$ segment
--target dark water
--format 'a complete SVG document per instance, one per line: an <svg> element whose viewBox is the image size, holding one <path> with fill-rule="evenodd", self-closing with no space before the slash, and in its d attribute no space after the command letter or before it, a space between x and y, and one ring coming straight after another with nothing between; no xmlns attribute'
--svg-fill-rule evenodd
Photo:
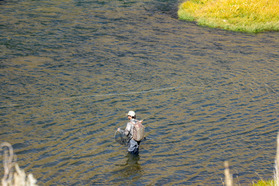
<svg viewBox="0 0 279 186"><path fill-rule="evenodd" d="M279 89L278 83L279 79L279 32L272 32L250 35L197 26L195 23L179 21L176 16L176 8L179 2L173 0L159 1L144 1L122 0L115 1L87 0L44 0L39 1L25 0L0 1L0 39L1 61L0 65L1 89L1 122L0 141L7 141L13 145L19 164L26 172L34 174L40 185L222 185L223 175L223 162L228 159L236 182L242 185L247 185L259 179L272 179L278 127ZM126 113L130 110L136 110L139 119L145 119L147 140L142 142L139 157L135 159L127 156L125 147L121 146L114 141L114 130L127 124Z"/></svg>

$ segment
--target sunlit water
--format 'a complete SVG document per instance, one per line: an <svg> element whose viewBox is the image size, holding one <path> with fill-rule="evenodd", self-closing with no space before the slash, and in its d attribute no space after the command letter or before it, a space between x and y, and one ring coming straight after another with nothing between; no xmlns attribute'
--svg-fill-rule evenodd
<svg viewBox="0 0 279 186"><path fill-rule="evenodd" d="M175 15L178 2L171 0L162 2L145 0L141 1L46 0L42 1L20 0L0 1L0 12L1 88L1 125L0 140L9 142L13 145L19 165L28 173L33 173L40 185L197 185L223 185L223 162L228 159L236 183L246 185L260 179L272 179L278 127L279 61L279 32L250 35L197 26L195 23L179 21ZM147 139L141 143L139 158L127 157L127 148L114 142L114 132L119 127L125 127L127 121L126 114L129 110L135 110L139 119L144 119Z"/></svg>

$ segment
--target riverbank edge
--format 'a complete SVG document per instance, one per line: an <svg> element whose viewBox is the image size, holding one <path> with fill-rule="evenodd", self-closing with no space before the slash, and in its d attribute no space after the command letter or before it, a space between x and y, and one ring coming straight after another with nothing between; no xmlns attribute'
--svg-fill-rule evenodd
<svg viewBox="0 0 279 186"><path fill-rule="evenodd" d="M226 30L235 31L237 32L256 33L268 31L279 31L279 16L274 22L274 15L271 20L272 15L268 17L263 17L260 19L265 21L251 21L251 17L255 15L248 15L251 10L247 10L247 16L240 15L241 13L236 10L242 9L245 11L245 7L241 7L245 3L233 5L234 7L238 7L234 11L231 6L215 6L218 8L214 8L214 12L212 9L212 5L216 0L207 0L203 2L203 0L189 0L184 2L179 5L177 14L180 20L191 21L195 21L198 25L211 27L212 28L220 28ZM226 17L222 12L230 13L230 11L233 11L235 15Z"/></svg>

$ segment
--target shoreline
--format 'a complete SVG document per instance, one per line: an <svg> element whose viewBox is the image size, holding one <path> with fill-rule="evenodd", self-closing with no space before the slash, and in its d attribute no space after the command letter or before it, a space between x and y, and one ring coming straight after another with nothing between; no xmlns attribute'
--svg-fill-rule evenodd
<svg viewBox="0 0 279 186"><path fill-rule="evenodd" d="M267 31L279 31L279 6L277 6L277 2L274 0L266 1L268 0L222 0L189 0L179 5L178 12L177 11L179 20L194 21L199 25L215 28L220 28L226 30L236 31L238 32L257 33Z"/></svg>

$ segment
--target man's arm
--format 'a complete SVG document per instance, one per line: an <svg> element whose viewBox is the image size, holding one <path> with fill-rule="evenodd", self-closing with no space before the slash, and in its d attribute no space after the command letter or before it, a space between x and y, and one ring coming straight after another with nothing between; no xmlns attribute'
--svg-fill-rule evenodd
<svg viewBox="0 0 279 186"><path fill-rule="evenodd" d="M127 125L125 129L125 133L124 131L125 135L127 135L128 136L131 130L131 126L132 127L130 122L128 123L127 124Z"/></svg>

